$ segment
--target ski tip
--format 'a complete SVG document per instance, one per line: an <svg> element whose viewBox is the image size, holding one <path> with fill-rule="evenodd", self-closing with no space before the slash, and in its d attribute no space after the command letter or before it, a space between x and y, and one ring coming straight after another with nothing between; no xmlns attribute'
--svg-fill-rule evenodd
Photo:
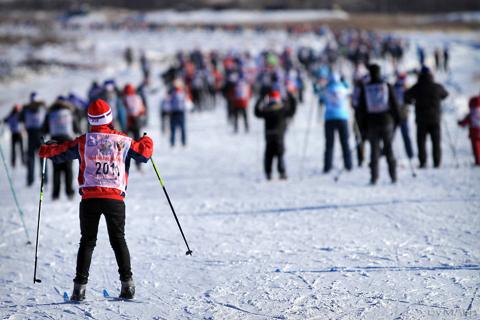
<svg viewBox="0 0 480 320"><path fill-rule="evenodd" d="M110 296L107 290L105 288L103 291L103 295L105 298L110 297Z"/></svg>
<svg viewBox="0 0 480 320"><path fill-rule="evenodd" d="M63 296L64 301L69 301L70 300L67 292L65 292L64 291Z"/></svg>

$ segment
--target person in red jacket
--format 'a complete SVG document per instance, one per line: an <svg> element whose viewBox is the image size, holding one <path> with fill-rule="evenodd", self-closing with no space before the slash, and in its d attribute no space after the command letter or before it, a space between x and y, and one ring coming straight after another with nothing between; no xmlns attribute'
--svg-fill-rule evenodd
<svg viewBox="0 0 480 320"><path fill-rule="evenodd" d="M71 300L80 301L85 299L85 293L93 251L96 243L99 222L101 214L105 216L110 242L115 254L122 286L120 294L120 298L130 299L134 298L135 288L132 277L129 251L124 237L125 217L125 204L123 200L126 193L130 163L132 158L137 161L147 162L153 151L153 141L146 135L137 141L114 129L112 123L113 118L111 109L105 101L99 99L92 102L88 108L88 120L91 127L89 132L75 139L58 144L50 143L41 146L39 153L40 157L50 159L55 163L76 159L80 161L79 168L78 181L82 198L80 205L80 220L81 238L77 258L76 274Z"/></svg>
<svg viewBox="0 0 480 320"><path fill-rule="evenodd" d="M469 126L469 135L472 145L473 152L475 160L475 165L480 167L480 95L471 98L469 102L469 106L470 110L463 120L457 122L461 127Z"/></svg>

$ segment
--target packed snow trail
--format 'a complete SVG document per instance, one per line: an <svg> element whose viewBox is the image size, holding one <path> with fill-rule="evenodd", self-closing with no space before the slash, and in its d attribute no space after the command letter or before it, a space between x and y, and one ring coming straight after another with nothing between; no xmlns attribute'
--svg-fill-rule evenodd
<svg viewBox="0 0 480 320"><path fill-rule="evenodd" d="M7 319L25 318L32 319L200 319L424 319L477 318L480 313L478 290L480 283L480 250L478 246L480 223L478 214L480 171L470 166L472 159L467 133L455 128L455 121L466 109L468 95L478 93L478 79L474 80L472 67L480 61L479 51L460 41L452 49L453 75L451 79L462 86L463 94L448 87L457 111L444 114L454 136L461 166L457 170L445 137L443 141L444 162L440 170L420 170L416 179L412 179L398 134L395 143L395 152L399 162L399 182L391 185L382 159L379 186L368 187L368 170L356 168L335 183L330 175L319 174L323 157L323 128L315 122L311 128L303 179L298 176L309 110L308 104L301 106L287 134L287 169L290 179L286 182L265 182L262 175L263 123L251 117L251 133L232 135L226 124L223 106L219 105L214 112L190 115L188 124L189 144L186 148L169 149L166 137L161 137L155 111L147 131L154 138L156 150L154 155L194 255L186 258L183 242L155 174L148 163L139 171L131 169L127 206L126 236L132 258L132 267L137 288L135 302L111 301L103 296L104 288L115 297L120 287L115 259L109 244L105 224L101 222L87 289L87 302L83 304L63 303L63 292L71 292L79 238L78 209L79 195L73 200L50 201L51 185L46 188L39 247L39 275L43 284L32 285L34 247L26 245L22 227L10 193L5 172L0 170L0 179L0 317ZM70 75L60 79L43 76L11 85L8 90L1 89L1 97L11 102L24 100L20 93L40 85L54 97L61 88L86 88L91 75ZM12 174L30 233L35 230L39 181L30 189L25 189L25 168L17 168ZM448 40L448 36L425 34L407 35L415 40L436 44ZM134 71L121 71L119 82L140 76ZM158 95L150 99L151 106L158 106ZM115 39L101 43L106 47L115 45ZM7 152L7 137L0 139ZM209 43L209 34L204 34L205 43Z"/></svg>

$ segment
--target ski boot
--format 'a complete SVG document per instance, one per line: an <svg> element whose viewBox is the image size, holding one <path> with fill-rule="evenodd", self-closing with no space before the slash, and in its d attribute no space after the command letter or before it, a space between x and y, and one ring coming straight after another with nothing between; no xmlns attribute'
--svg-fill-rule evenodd
<svg viewBox="0 0 480 320"><path fill-rule="evenodd" d="M73 292L70 298L71 301L81 301L85 300L85 298L86 284L80 284L74 283L74 287Z"/></svg>
<svg viewBox="0 0 480 320"><path fill-rule="evenodd" d="M121 281L121 291L119 297L121 299L133 299L135 294L135 287L134 283L132 279L131 279L127 281Z"/></svg>

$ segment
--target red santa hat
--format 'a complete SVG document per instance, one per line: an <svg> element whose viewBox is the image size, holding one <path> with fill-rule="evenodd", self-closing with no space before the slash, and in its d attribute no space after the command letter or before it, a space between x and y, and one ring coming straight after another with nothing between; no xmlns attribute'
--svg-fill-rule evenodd
<svg viewBox="0 0 480 320"><path fill-rule="evenodd" d="M112 112L110 107L105 101L101 99L97 99L90 104L88 108L88 121L90 125L95 126L106 125L112 122L113 120Z"/></svg>

